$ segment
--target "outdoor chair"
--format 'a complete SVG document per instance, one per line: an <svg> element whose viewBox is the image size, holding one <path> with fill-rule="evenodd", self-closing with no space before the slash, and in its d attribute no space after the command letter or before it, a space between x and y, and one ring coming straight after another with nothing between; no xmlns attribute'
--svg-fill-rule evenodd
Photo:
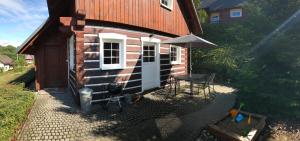
<svg viewBox="0 0 300 141"><path fill-rule="evenodd" d="M118 104L119 108L119 112L122 112L121 98L123 97L123 85L121 84L115 83L111 83L107 86L107 90L109 94L109 99L106 105L107 110L110 104Z"/></svg>
<svg viewBox="0 0 300 141"><path fill-rule="evenodd" d="M214 84L215 86L214 82L215 76L217 74L213 73L210 75L209 81L208 79L209 85L209 89L212 88L214 92L215 92Z"/></svg>
<svg viewBox="0 0 300 141"><path fill-rule="evenodd" d="M210 89L212 85L213 91L215 91L214 88L214 83L215 73L211 73L213 74L208 75L203 82L198 82L196 88L198 88L198 92L200 95L200 89L202 89L204 93L205 100L207 100L207 98L210 94L211 93ZM207 95L205 89L208 88L208 93Z"/></svg>
<svg viewBox="0 0 300 141"><path fill-rule="evenodd" d="M208 93L208 95L205 90L207 88L209 88L209 81L208 81L210 76L207 76L209 77L204 80L206 81L199 82L195 82L198 84L194 87L198 89L198 94L200 94L200 90L203 90L204 96L206 101L207 99L207 98L210 92L210 89Z"/></svg>
<svg viewBox="0 0 300 141"><path fill-rule="evenodd" d="M172 75L171 74L167 80L167 84L169 85L169 90L168 95L171 95L174 90L174 96L176 96L176 89L177 81L176 81L174 76Z"/></svg>

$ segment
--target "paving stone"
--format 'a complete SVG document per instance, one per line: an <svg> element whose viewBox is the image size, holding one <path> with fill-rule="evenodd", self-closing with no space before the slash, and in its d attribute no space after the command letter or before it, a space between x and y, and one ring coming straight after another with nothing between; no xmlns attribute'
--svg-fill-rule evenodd
<svg viewBox="0 0 300 141"><path fill-rule="evenodd" d="M117 106L113 105L110 106L108 111L104 111L100 105L94 105L92 114L83 114L75 103L72 97L68 92L64 93L57 93L53 92L49 93L45 93L38 95L37 99L21 133L17 140L49 140L54 139L63 141L76 140L92 141L97 140L103 141L112 140L160 140L163 133L170 133L161 129L162 133L158 131L155 120L170 115L177 117L183 116L198 111L207 105L207 104L214 99L212 98L206 103L201 96L196 96L192 99L188 96L180 96L173 98L166 98L164 92L165 91L155 91L157 92L146 94L142 100L132 105L123 104L124 108L122 113L119 113Z"/></svg>

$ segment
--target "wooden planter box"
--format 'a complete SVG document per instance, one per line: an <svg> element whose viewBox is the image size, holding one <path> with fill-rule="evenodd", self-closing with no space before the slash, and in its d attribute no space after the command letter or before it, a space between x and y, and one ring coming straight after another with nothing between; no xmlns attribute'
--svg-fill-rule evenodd
<svg viewBox="0 0 300 141"><path fill-rule="evenodd" d="M265 123L266 117L261 115L246 112L240 111L240 112L245 118L242 122L238 123L232 121L232 118L228 112L225 117L213 124L208 126L208 128L210 132L223 140L234 141L252 141L256 140L256 139L264 127L266 123L266 121ZM251 114L251 123L249 126L247 123L249 114Z"/></svg>

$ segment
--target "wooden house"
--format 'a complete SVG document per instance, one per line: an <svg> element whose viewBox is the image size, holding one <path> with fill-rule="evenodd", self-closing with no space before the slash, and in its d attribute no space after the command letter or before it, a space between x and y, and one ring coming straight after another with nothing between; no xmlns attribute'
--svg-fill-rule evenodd
<svg viewBox="0 0 300 141"><path fill-rule="evenodd" d="M1 71L5 72L13 69L14 62L13 59L12 59L9 57L5 55L1 55L0 53L0 71Z"/></svg>
<svg viewBox="0 0 300 141"><path fill-rule="evenodd" d="M240 20L245 18L246 16L246 11L245 13L244 7L247 1L245 0L201 0L200 6L207 12L208 17L207 21L210 23L214 24L219 23L228 23L234 21Z"/></svg>
<svg viewBox="0 0 300 141"><path fill-rule="evenodd" d="M49 13L49 17L47 21L38 28L18 49L18 53L23 54L31 54L35 56L36 86L37 91L47 88L70 88L75 97L78 97L78 90L84 87L93 88L93 102L99 102L106 98L106 85L113 82L124 83L124 93L129 94L138 93L155 88L165 86L168 78L170 74L177 75L188 73L188 50L177 46L172 46L164 44L160 44L161 41L192 33L198 35L202 33L199 19L192 0L47 0Z"/></svg>

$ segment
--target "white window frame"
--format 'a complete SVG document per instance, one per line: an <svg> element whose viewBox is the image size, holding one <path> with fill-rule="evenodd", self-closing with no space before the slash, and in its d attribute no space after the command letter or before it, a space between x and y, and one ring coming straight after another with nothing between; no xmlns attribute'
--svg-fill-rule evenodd
<svg viewBox="0 0 300 141"><path fill-rule="evenodd" d="M170 5L164 5L166 4L162 3L162 0L160 0L160 4L164 7L170 10L173 10L173 1L175 0L167 0L169 4Z"/></svg>
<svg viewBox="0 0 300 141"><path fill-rule="evenodd" d="M233 18L237 18L242 17L242 9L231 9L230 12L230 17ZM236 12L239 12L240 14L240 16L236 16L232 14Z"/></svg>
<svg viewBox="0 0 300 141"><path fill-rule="evenodd" d="M126 44L127 36L125 35L113 33L99 33L100 43L100 69L103 70L110 70L121 69L125 69L126 67ZM110 42L119 43L120 45L119 50L120 48L119 55L119 64L104 64L104 42Z"/></svg>
<svg viewBox="0 0 300 141"><path fill-rule="evenodd" d="M69 67L70 70L74 70L75 64L75 54L74 49L75 51L74 47L75 49L75 38L73 34L69 39L68 41L69 49L69 65L70 69Z"/></svg>
<svg viewBox="0 0 300 141"><path fill-rule="evenodd" d="M220 21L220 14L218 13L212 13L210 17L210 23L219 23ZM219 20L213 20L214 18L212 17L219 17L217 19Z"/></svg>
<svg viewBox="0 0 300 141"><path fill-rule="evenodd" d="M171 45L170 48L169 53L170 51L170 60L171 64L181 64L181 57L182 47L178 46ZM177 57L176 55L177 60L176 61L172 61L171 58L171 48L174 47L176 48L177 55L176 53Z"/></svg>

